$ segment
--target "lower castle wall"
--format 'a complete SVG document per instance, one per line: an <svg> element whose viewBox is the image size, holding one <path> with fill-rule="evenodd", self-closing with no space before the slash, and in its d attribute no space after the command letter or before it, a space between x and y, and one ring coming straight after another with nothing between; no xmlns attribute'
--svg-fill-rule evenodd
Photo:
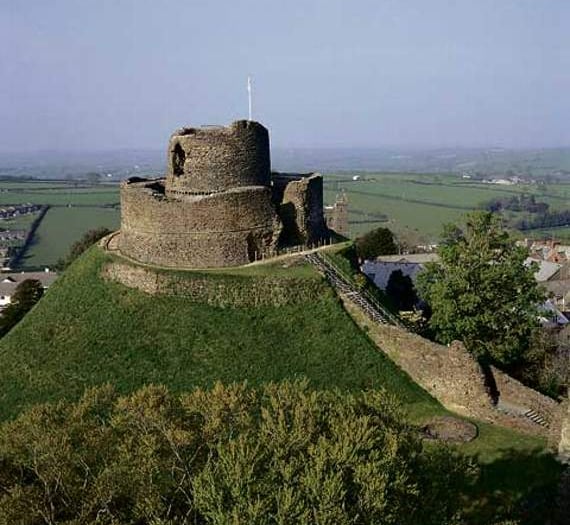
<svg viewBox="0 0 570 525"><path fill-rule="evenodd" d="M491 369L499 394L499 402L526 410L531 409L543 416L549 425L543 428L522 415L503 413L495 407L488 390L482 368L461 343L455 342L449 346L439 345L398 327L374 323L360 314L358 306L345 297L344 304L348 311L360 325L368 327L368 333L374 342L416 382L447 408L465 416L478 418L490 422L496 422L535 435L541 435L548 439L551 445L560 444L559 449L570 455L570 421L566 421L566 431L561 432L565 406L525 386L513 378L493 367Z"/></svg>
<svg viewBox="0 0 570 525"><path fill-rule="evenodd" d="M102 270L102 276L106 279L155 295L172 295L186 297L193 301L220 307L237 307L280 306L305 303L319 300L333 291L322 280L316 279L279 278L268 276L234 276L226 274L220 276L212 273L206 276L196 272L160 271L119 261L115 261L105 265Z"/></svg>
<svg viewBox="0 0 570 525"><path fill-rule="evenodd" d="M374 324L374 328L368 333L381 349L419 384L446 407L463 415L481 417L493 410L493 404L487 389L482 369L460 342L448 346L439 345L398 327Z"/></svg>
<svg viewBox="0 0 570 525"><path fill-rule="evenodd" d="M245 264L274 249L274 233L279 232L280 224L271 204L270 189L265 187L248 187L186 200L172 200L155 190L161 186L159 182L125 183L121 190L121 205L122 223L119 248L122 253L137 261L171 267L219 267Z"/></svg>
<svg viewBox="0 0 570 525"><path fill-rule="evenodd" d="M559 445L559 457L564 461L570 464L570 399L568 399L566 403L566 408L561 428L561 435Z"/></svg>
<svg viewBox="0 0 570 525"><path fill-rule="evenodd" d="M560 404L552 399L524 385L517 380L493 366L491 368L498 393L500 401L516 407L520 407L524 409L531 409L538 413L548 422L553 438L555 438L560 435L562 420L562 408Z"/></svg>

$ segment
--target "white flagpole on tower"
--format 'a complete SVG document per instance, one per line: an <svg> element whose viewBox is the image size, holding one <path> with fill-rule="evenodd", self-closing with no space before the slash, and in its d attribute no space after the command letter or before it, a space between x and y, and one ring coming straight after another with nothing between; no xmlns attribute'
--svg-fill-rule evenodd
<svg viewBox="0 0 570 525"><path fill-rule="evenodd" d="M249 119L251 122L252 118L252 91L251 78L252 77L248 76L247 81L248 98L249 114Z"/></svg>

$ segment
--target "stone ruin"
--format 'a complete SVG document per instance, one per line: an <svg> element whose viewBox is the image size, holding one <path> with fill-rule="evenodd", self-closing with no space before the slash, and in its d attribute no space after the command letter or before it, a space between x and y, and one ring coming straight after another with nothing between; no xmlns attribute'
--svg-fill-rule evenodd
<svg viewBox="0 0 570 525"><path fill-rule="evenodd" d="M165 178L150 179L132 178L121 184L121 230L118 239L118 249L124 255L139 262L175 268L200 268L237 266L275 255L288 246L312 246L326 241L330 235L323 216L323 179L319 173L295 174L272 173L270 166L269 134L266 128L258 122L239 120L226 127L182 128L173 133L169 140L167 173Z"/></svg>

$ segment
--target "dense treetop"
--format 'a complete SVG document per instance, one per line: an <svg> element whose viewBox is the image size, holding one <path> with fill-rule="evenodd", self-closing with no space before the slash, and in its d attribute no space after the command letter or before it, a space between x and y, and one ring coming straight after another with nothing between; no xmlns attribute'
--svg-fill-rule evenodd
<svg viewBox="0 0 570 525"><path fill-rule="evenodd" d="M336 391L313 391L306 383L268 384L255 391L243 385L221 386L177 396L169 393L164 387L147 387L122 399L108 386L88 391L79 402L39 405L0 427L0 523L53 524L113 523L162 524L294 524L353 525L379 523L387 525L454 525L461 509L461 496L474 472L466 459L444 446L425 446L416 431L408 425L393 402L381 393L372 391L350 396Z"/></svg>
<svg viewBox="0 0 570 525"><path fill-rule="evenodd" d="M439 250L440 262L428 264L426 270L419 275L417 284L421 295L430 305L434 313L429 322L437 340L445 344L458 339L483 362L510 364L522 359L528 347L531 336L537 327L538 307L544 299L544 294L537 284L534 275L535 268L526 264L527 250L518 246L503 228L499 217L489 212L474 212L466 216L463 224L446 226Z"/></svg>
<svg viewBox="0 0 570 525"><path fill-rule="evenodd" d="M372 259L381 255L387 255L396 254L398 251L393 233L389 229L380 227L370 231L355 240L358 257L362 259Z"/></svg>

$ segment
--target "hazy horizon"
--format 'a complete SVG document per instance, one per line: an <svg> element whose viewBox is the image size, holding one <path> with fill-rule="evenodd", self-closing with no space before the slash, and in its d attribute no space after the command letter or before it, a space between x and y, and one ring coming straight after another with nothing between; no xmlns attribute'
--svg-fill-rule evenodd
<svg viewBox="0 0 570 525"><path fill-rule="evenodd" d="M5 75L0 88L0 153L19 154L48 151L81 152L165 149L170 132L183 125L224 124L247 116L246 77L252 74L254 85L254 118L270 128L273 149L383 149L412 150L500 148L523 150L570 147L570 52L565 31L570 20L570 4L561 0L539 3L529 0L454 2L450 0L371 1L309 0L305 2L248 0L240 2L220 1L214 3L135 0L87 0L83 2L30 0L24 3L0 2L0 66Z"/></svg>

